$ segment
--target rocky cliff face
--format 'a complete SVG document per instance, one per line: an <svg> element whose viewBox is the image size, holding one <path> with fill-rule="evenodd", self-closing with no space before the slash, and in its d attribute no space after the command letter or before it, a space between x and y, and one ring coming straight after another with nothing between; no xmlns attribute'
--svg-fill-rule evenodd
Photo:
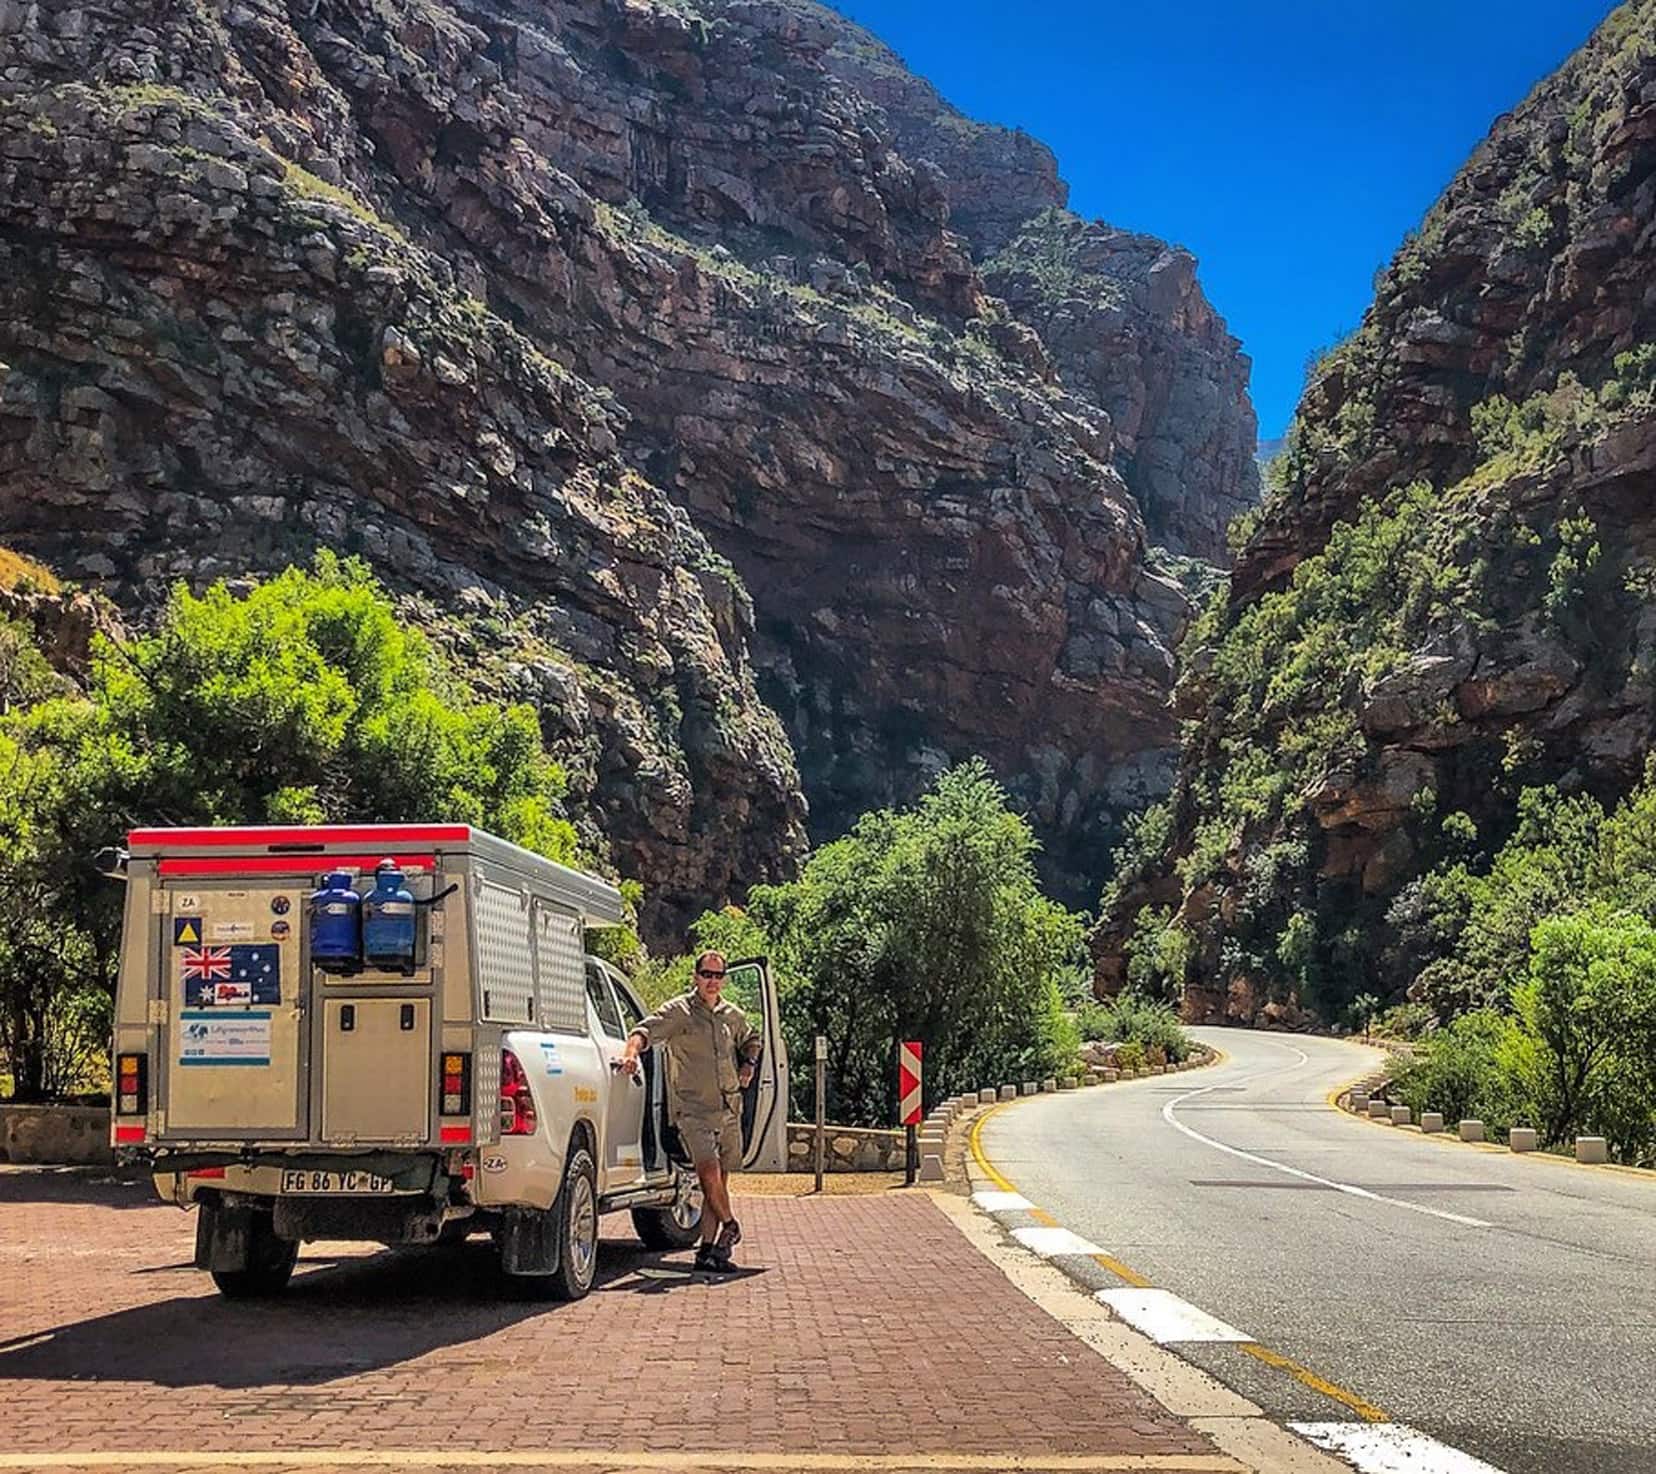
<svg viewBox="0 0 1656 1474"><path fill-rule="evenodd" d="M1521 790L1541 782L1612 797L1637 778L1656 733L1656 523L1648 497L1656 464L1656 308L1649 293L1656 212L1656 4L1643 0L1620 8L1568 65L1497 125L1384 275L1360 331L1319 366L1288 440L1281 476L1233 573L1230 595L1204 615L1188 648L1178 704L1198 722L1183 754L1174 801L1124 862L1097 945L1103 983L1119 982L1132 929L1169 924L1193 945L1191 1008L1251 1015L1272 1000L1285 1017L1307 1002L1331 1018L1355 991L1399 995L1413 980L1412 962L1389 928L1418 918L1425 901L1416 880L1439 864L1484 865L1515 824Z"/></svg>
<svg viewBox="0 0 1656 1474"><path fill-rule="evenodd" d="M1227 524L1258 502L1257 422L1248 393L1249 362L1201 291L1192 255L1156 239L1085 221L1063 210L1048 210L1030 220L985 263L985 285L1005 299L1018 320L1037 329L1066 385L1108 410L1117 440L1117 465L1141 506L1151 537L1169 550L1218 565L1228 563Z"/></svg>
<svg viewBox="0 0 1656 1474"><path fill-rule="evenodd" d="M1257 424L1248 391L1250 363L1200 290L1193 256L1160 240L1085 221L1067 210L1068 192L1050 150L1021 131L984 125L962 116L874 36L833 16L834 40L825 60L833 73L881 106L906 157L936 163L955 229L961 232L983 268L984 286L1007 304L1017 321L1037 331L1065 387L1109 413L1116 442L1115 464L1138 502L1153 540L1173 551L1221 566L1229 562L1225 527L1259 500L1260 482L1254 459Z"/></svg>
<svg viewBox="0 0 1656 1474"><path fill-rule="evenodd" d="M1113 815L1166 784L1172 647L1189 613L1180 587L1146 567L1146 532L1108 416L1084 386L1055 383L1038 337L986 293L939 164L910 156L881 103L830 65L847 27L829 12L780 0L559 0L458 5L442 0L92 2L73 10L0 1L0 535L140 607L166 579L275 567L322 543L362 552L500 689L537 700L592 824L652 890L651 930L791 867L803 844L804 790L823 834L871 803L906 797L943 763L982 751L1035 813L1058 879L1096 873L1098 837ZM1031 146L1002 166L1004 195L1040 201L1056 183Z"/></svg>

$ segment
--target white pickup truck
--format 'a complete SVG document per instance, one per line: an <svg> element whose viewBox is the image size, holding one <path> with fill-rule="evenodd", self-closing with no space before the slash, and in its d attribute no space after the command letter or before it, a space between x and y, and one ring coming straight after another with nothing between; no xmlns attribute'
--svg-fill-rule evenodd
<svg viewBox="0 0 1656 1474"><path fill-rule="evenodd" d="M619 924L623 906L616 888L462 824L133 830L115 864L127 886L113 1045L112 1140L122 1160L148 1163L162 1197L199 1210L195 1260L230 1298L276 1294L288 1283L301 1241L321 1239L432 1245L488 1230L507 1274L559 1298L580 1298L595 1282L600 1215L630 1209L638 1235L652 1248L688 1247L699 1234L700 1196L667 1112L666 1080L654 1051L636 1079L616 1071L627 1035L645 1011L623 976L585 951L585 929ZM765 1047L760 1069L744 1100L745 1168L780 1171L786 1164L787 1064L768 967L758 958L732 964L725 996L749 1010ZM412 944L398 965L387 964L383 931L353 963L338 946L389 860Z"/></svg>

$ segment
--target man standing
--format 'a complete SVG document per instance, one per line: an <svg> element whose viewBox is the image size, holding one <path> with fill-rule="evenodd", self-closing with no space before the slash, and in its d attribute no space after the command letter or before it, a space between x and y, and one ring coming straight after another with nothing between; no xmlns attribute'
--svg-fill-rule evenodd
<svg viewBox="0 0 1656 1474"><path fill-rule="evenodd" d="M620 1068L631 1076L639 1071L639 1055L657 1045L666 1047L671 1067L667 1073L672 1119L689 1154L703 1191L702 1240L695 1260L698 1269L728 1269L732 1250L743 1237L729 1200L728 1173L739 1169L742 1160L741 1093L752 1082L762 1047L760 1036L741 1009L721 999L727 968L723 954L710 950L696 958L693 990L668 1002L637 1025L626 1042Z"/></svg>

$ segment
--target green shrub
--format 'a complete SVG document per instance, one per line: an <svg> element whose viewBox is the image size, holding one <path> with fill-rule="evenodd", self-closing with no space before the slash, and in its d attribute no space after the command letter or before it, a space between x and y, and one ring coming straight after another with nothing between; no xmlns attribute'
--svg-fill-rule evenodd
<svg viewBox="0 0 1656 1474"><path fill-rule="evenodd" d="M1492 1135L1502 1139L1516 1119L1521 1103L1497 1062L1503 1045L1516 1027L1509 1018L1489 1009L1463 1015L1433 1036L1429 1043L1392 1079L1391 1094L1418 1114L1425 1111L1439 1111L1450 1125L1465 1119L1480 1119Z"/></svg>
<svg viewBox="0 0 1656 1474"><path fill-rule="evenodd" d="M1115 1052L1117 1068L1124 1071L1144 1068L1149 1062L1146 1049L1141 1043L1129 1041L1120 1045Z"/></svg>
<svg viewBox="0 0 1656 1474"><path fill-rule="evenodd" d="M1076 1023L1082 1038L1107 1043L1130 1043L1146 1051L1157 1050L1163 1056L1158 1062L1181 1061L1189 1055L1192 1045L1172 1008L1161 1002L1125 991L1109 1002L1092 1004L1077 1013Z"/></svg>

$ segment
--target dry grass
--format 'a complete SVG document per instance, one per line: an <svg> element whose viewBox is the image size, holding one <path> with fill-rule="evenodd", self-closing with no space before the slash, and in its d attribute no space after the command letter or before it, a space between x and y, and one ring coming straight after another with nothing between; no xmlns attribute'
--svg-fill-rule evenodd
<svg viewBox="0 0 1656 1474"><path fill-rule="evenodd" d="M61 593L62 582L45 566L8 548L0 547L0 587L13 590L21 583L28 582L41 591L51 594Z"/></svg>

